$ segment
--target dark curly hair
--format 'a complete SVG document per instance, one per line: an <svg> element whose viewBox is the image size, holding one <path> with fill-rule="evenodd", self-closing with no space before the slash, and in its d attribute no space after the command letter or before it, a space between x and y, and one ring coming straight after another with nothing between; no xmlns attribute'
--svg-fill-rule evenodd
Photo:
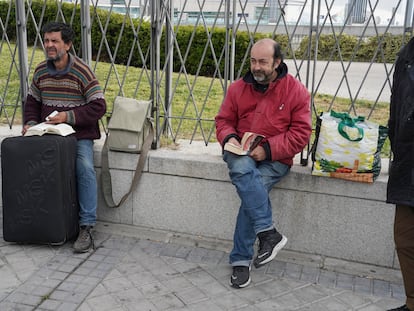
<svg viewBox="0 0 414 311"><path fill-rule="evenodd" d="M60 22L50 22L43 26L42 31L44 35L44 33L57 32L61 32L61 36L63 41L67 44L73 42L75 35L73 30L70 25Z"/></svg>

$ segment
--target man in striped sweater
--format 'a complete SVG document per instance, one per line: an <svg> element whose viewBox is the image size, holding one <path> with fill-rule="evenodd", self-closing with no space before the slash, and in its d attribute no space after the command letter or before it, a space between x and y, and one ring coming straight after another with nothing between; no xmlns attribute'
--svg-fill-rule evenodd
<svg viewBox="0 0 414 311"><path fill-rule="evenodd" d="M93 160L93 141L100 138L99 120L106 113L106 103L103 92L96 77L88 65L79 58L69 53L74 39L74 31L70 26L59 22L52 22L45 25L42 30L44 34L44 46L46 54L46 60L40 63L35 70L24 108L24 125L22 131L23 135L29 127L45 120L54 111L59 112L52 117L48 118L48 122L52 124L66 123L71 125L76 132L77 144L76 170L79 207L79 217L80 233L73 246L75 252L86 252L93 248L93 242L91 231L96 222L97 198L97 183Z"/></svg>

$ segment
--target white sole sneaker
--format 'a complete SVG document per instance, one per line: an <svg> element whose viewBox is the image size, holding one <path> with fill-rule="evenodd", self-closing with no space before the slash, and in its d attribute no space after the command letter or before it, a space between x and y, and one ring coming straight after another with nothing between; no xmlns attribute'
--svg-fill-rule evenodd
<svg viewBox="0 0 414 311"><path fill-rule="evenodd" d="M288 240L286 236L282 235L282 238L280 242L274 247L270 256L261 262L257 264L255 262L255 267L257 268L271 261L275 258L277 254L286 244Z"/></svg>

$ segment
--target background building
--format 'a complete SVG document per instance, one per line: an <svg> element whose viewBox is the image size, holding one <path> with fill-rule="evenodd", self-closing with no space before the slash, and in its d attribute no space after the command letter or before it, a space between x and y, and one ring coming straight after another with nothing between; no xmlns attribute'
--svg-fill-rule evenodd
<svg viewBox="0 0 414 311"><path fill-rule="evenodd" d="M346 11L348 16L346 17L347 19L347 24L362 24L366 22L367 16L366 17L367 11L367 0L349 0L347 4L347 8Z"/></svg>

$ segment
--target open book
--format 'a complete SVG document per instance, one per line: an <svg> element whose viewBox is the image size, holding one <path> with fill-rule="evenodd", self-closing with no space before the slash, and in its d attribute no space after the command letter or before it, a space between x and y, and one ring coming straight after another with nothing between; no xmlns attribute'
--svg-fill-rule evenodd
<svg viewBox="0 0 414 311"><path fill-rule="evenodd" d="M265 137L265 136L258 134L250 132L246 132L243 136L241 142L241 146L236 145L232 143L228 142L224 145L224 150L240 155L247 155L258 146Z"/></svg>
<svg viewBox="0 0 414 311"><path fill-rule="evenodd" d="M24 136L34 136L36 135L41 136L45 134L53 134L57 135L66 136L75 133L74 129L68 124L64 123L56 124L48 124L44 122L35 125L28 128Z"/></svg>

